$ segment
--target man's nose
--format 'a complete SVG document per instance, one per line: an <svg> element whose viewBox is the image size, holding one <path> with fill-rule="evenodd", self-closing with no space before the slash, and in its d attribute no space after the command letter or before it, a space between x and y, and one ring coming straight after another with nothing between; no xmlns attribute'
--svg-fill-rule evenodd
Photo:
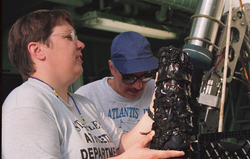
<svg viewBox="0 0 250 159"><path fill-rule="evenodd" d="M133 82L133 87L137 89L138 90L140 90L142 87L142 83L141 79L138 79L134 84Z"/></svg>

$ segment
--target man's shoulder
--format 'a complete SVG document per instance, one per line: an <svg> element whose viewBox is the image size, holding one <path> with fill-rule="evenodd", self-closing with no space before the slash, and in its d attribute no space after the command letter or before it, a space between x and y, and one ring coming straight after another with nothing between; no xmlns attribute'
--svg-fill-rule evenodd
<svg viewBox="0 0 250 159"><path fill-rule="evenodd" d="M155 85L155 81L156 80L152 79L148 82L147 87L152 88L154 89Z"/></svg>
<svg viewBox="0 0 250 159"><path fill-rule="evenodd" d="M153 79L151 79L148 83L152 85L152 84L155 85L155 80Z"/></svg>
<svg viewBox="0 0 250 159"><path fill-rule="evenodd" d="M145 92L151 94L154 92L155 88L155 81L156 80L152 79L147 83L146 89L145 87Z"/></svg>
<svg viewBox="0 0 250 159"><path fill-rule="evenodd" d="M101 89L101 88L105 83L105 82L107 79L107 77L106 77L102 78L102 79L91 82L82 86L75 91L75 94L85 95L85 93L89 93L93 91Z"/></svg>

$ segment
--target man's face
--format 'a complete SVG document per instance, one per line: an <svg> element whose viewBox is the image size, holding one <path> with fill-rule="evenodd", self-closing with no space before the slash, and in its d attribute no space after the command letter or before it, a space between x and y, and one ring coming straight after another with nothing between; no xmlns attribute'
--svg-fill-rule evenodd
<svg viewBox="0 0 250 159"><path fill-rule="evenodd" d="M122 80L122 75L118 70L114 70L114 75L113 73L114 78L115 88L116 89L115 91L119 93L121 95L127 98L133 99L138 97L145 88L146 88L147 82L142 82L142 80L140 79L136 80L134 83L130 84L125 84ZM139 77L143 75L148 72L140 72L131 74L129 75L135 75Z"/></svg>

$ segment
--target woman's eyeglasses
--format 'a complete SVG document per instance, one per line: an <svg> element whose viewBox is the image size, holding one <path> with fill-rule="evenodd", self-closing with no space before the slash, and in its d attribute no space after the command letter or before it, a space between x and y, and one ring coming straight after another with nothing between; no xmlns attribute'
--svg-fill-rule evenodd
<svg viewBox="0 0 250 159"><path fill-rule="evenodd" d="M66 32L55 34L50 35L50 36L59 35L61 34L70 33L71 40L74 41L77 39L76 31L74 29L70 29L72 30Z"/></svg>
<svg viewBox="0 0 250 159"><path fill-rule="evenodd" d="M126 84L131 84L135 83L139 78L143 83L145 83L152 79L153 73L149 72L146 73L138 77L138 76L131 74L124 74L120 72L120 73L122 76L122 82Z"/></svg>

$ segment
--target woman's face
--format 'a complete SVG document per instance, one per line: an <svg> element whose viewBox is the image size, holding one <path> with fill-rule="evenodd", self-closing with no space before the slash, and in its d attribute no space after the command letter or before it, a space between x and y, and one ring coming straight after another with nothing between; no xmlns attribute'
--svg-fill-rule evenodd
<svg viewBox="0 0 250 159"><path fill-rule="evenodd" d="M70 84L74 82L83 71L82 64L82 55L81 51L85 46L82 42L77 39L78 38L74 39L75 37L75 31L73 27L65 20L62 20L61 23L53 28L53 31L49 38L49 46L48 51L46 56L49 64L48 68L54 75L54 77L58 77L57 80L58 80L65 83L66 84Z"/></svg>

